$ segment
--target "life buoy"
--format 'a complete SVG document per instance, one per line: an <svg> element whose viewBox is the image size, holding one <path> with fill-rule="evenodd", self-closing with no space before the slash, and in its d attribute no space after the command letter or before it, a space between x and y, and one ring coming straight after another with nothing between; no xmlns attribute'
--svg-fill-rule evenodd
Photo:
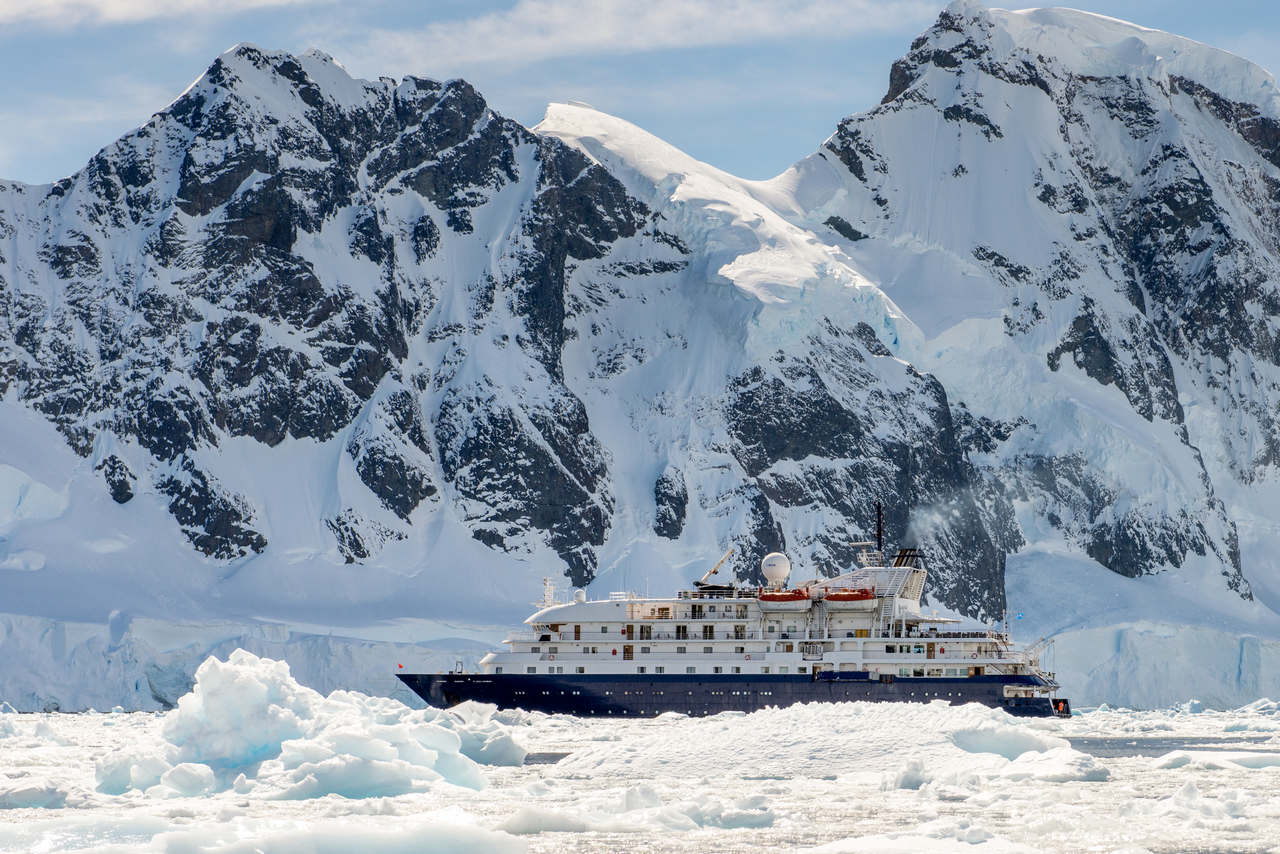
<svg viewBox="0 0 1280 854"><path fill-rule="evenodd" d="M548 658L550 660L555 660L555 655L549 655Z"/></svg>
<svg viewBox="0 0 1280 854"><path fill-rule="evenodd" d="M751 654L750 656L749 654L745 656L745 660L751 660Z"/></svg>
<svg viewBox="0 0 1280 854"><path fill-rule="evenodd" d="M971 656L971 658L975 660L978 658L978 654L977 653L973 653Z"/></svg>

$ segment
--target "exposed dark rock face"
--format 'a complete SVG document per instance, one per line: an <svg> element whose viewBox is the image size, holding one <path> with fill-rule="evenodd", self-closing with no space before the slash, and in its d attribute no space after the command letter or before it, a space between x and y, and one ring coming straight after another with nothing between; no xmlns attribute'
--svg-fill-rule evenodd
<svg viewBox="0 0 1280 854"><path fill-rule="evenodd" d="M1119 390L1135 413L1151 424L1169 424L1195 469L1196 510L1163 508L1159 500L1133 501L1148 485L1125 482L1101 470L1090 449L1044 454L1000 450L1007 440L966 414L981 480L1039 508L1039 512L1096 560L1121 574L1135 576L1182 565L1188 555L1212 555L1221 562L1228 586L1247 597L1234 527L1189 436L1182 397L1192 389L1242 427L1228 442L1232 474L1246 484L1280 460L1277 428L1280 354L1274 320L1280 311L1280 186L1273 169L1280 161L1280 125L1255 105L1231 99L1192 79L1158 70L1109 75L1073 72L1074 57L1038 55L1001 30L1003 19L973 4L949 7L892 68L889 89L879 108L843 121L825 146L865 188L885 224L869 226L872 234L902 240L896 226L911 215L893 202L913 167L877 145L888 126L925 115L957 127L965 146L996 146L1015 133L1018 150L1035 150L1036 168L1013 178L1012 193L1025 183L1050 217L1016 243L962 246L1010 296L1003 326L1020 348L1038 349L1054 373L1069 363L1093 381ZM993 118L1013 103L1056 117L1057 128ZM1022 446L1034 446L1050 425L1019 427ZM949 178L962 181L969 170L956 167ZM939 209L938 218L973 214Z"/></svg>
<svg viewBox="0 0 1280 854"><path fill-rule="evenodd" d="M136 478L125 463L118 456L112 455L101 462L97 468L103 472L104 478L114 500L120 504L125 504L134 497L133 487L136 483Z"/></svg>
<svg viewBox="0 0 1280 854"><path fill-rule="evenodd" d="M555 139L541 138L494 113L465 81L353 82L360 94L328 92L314 77L334 74L332 61L319 53L298 57L242 46L218 59L192 89L152 121L95 157L86 170L51 188L41 205L80 225L38 251L44 274L60 282L66 297L54 309L35 291L0 289L6 388L16 382L22 400L51 419L82 455L103 431L135 439L159 465L154 484L197 549L214 558L231 560L266 548L252 501L225 486L207 452L240 435L274 447L288 439L326 442L339 438L359 480L391 517L379 521L351 507L326 522L347 560L364 560L402 532L421 505L440 496L439 471L464 498L491 503L484 519L545 534L580 584L590 580L612 510L605 459L582 405L562 383L566 265L606 257L613 243L637 235L647 213L607 172ZM407 383L409 340L424 333L461 355L488 318L516 333L515 346L528 356L524 382L554 388L553 403L488 412L482 403L499 385L486 378L482 388L427 372ZM441 280L437 261L459 251L436 222L458 238L498 241L497 263L473 288L472 316L455 325L438 314L441 296L460 283ZM113 457L103 470L116 501L129 500L135 476ZM119 256L108 234L123 228L146 236L141 252ZM489 208L514 212L515 234L496 232ZM0 205L0 229L15 234L8 205ZM358 276L334 271L345 262Z"/></svg>
<svg viewBox="0 0 1280 854"><path fill-rule="evenodd" d="M673 540L679 539L685 524L689 497L683 475L679 470L669 466L654 484L656 512L653 528L654 532L660 536Z"/></svg>

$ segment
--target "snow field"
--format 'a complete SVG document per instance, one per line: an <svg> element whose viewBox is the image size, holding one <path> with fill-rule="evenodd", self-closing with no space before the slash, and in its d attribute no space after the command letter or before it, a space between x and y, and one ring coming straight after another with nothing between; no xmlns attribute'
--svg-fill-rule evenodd
<svg viewBox="0 0 1280 854"><path fill-rule="evenodd" d="M394 852L596 852L641 847L655 851L818 850L828 852L1074 852L1277 851L1280 829L1280 705L1265 700L1232 712L1210 712L1194 700L1153 713L1100 707L1063 721L1016 719L980 706L820 704L698 719L672 714L649 720L589 720L464 705L453 710L411 710L396 701L339 691L325 697L296 683L284 664L237 652L226 664L212 658L199 669L194 689L169 713L18 714L0 706L0 854L12 852ZM1113 746L1099 757L1071 747L1070 737ZM570 754L556 764L519 765L527 754Z"/></svg>

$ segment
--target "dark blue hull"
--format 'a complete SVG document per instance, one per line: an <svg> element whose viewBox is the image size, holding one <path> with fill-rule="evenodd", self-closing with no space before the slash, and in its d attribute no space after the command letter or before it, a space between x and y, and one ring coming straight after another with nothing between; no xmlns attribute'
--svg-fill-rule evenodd
<svg viewBox="0 0 1280 854"><path fill-rule="evenodd" d="M1040 686L1045 683L1033 676L978 676L963 678L917 678L885 680L868 673L841 673L830 679L801 675L664 675L660 677L642 674L611 675L473 674L403 675L398 677L427 703L441 709L469 700L493 704L502 709L516 708L553 714L652 717L669 711L704 717L726 711L753 712L770 706L781 707L810 702L929 702L941 699L955 705L976 702L1021 716L1047 717L1069 713L1068 701L1037 697L1004 697L1005 686Z"/></svg>

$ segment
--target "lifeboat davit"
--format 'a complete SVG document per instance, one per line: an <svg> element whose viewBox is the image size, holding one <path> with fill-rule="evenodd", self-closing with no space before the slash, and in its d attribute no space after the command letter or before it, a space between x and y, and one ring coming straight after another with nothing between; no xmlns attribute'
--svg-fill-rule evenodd
<svg viewBox="0 0 1280 854"><path fill-rule="evenodd" d="M761 592L758 596L758 602L762 611L771 612L796 612L808 610L811 604L808 591L803 589L798 590Z"/></svg>
<svg viewBox="0 0 1280 854"><path fill-rule="evenodd" d="M867 611L874 610L876 599L874 590L867 588L847 588L827 591L824 600L827 610L850 611Z"/></svg>

